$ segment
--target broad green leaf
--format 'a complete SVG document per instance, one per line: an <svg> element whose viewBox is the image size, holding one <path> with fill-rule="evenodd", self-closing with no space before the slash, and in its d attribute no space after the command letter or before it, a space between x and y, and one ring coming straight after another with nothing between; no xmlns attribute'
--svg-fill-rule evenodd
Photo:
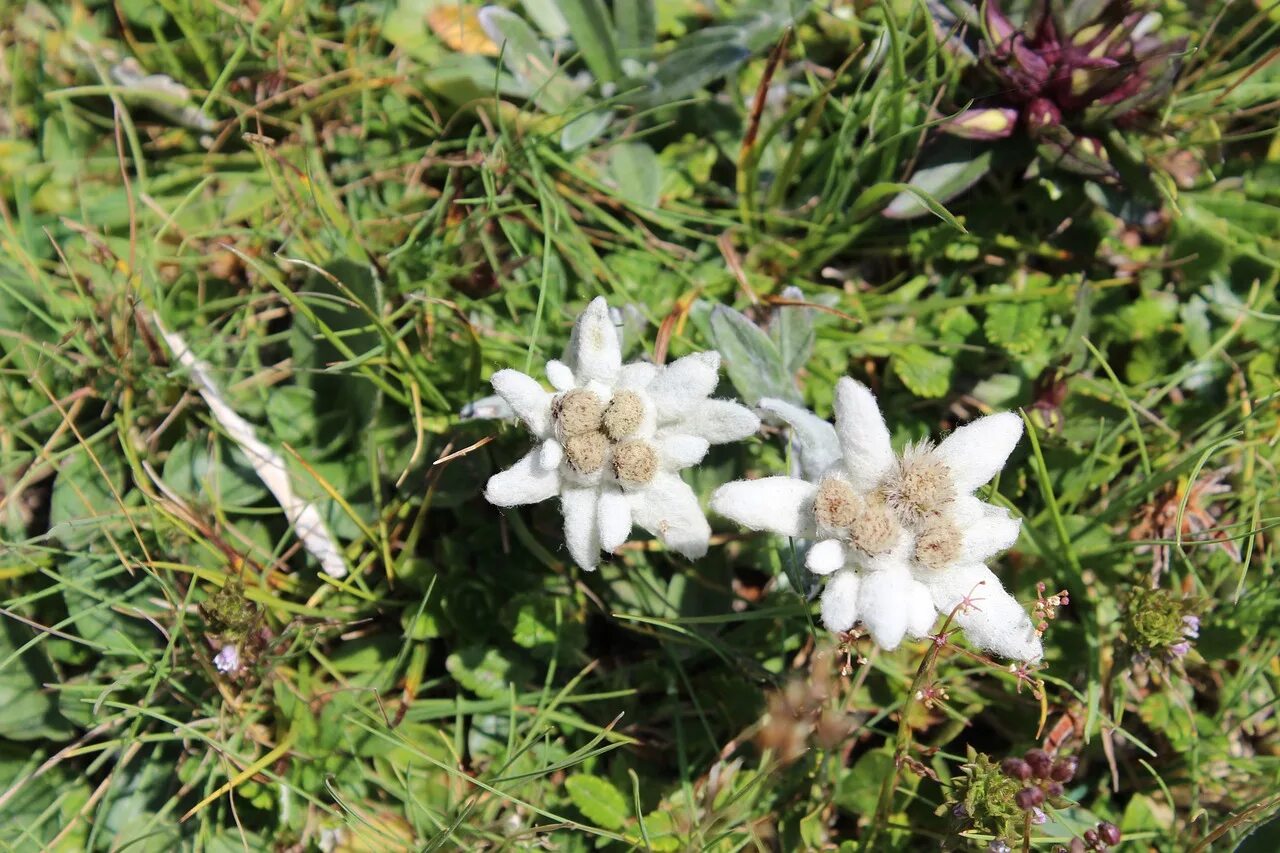
<svg viewBox="0 0 1280 853"><path fill-rule="evenodd" d="M614 113L610 110L598 108L577 116L570 121L562 128L559 141L562 149L566 151L573 151L583 147L596 139L608 129L614 118Z"/></svg>
<svg viewBox="0 0 1280 853"><path fill-rule="evenodd" d="M291 385L273 390L267 398L266 407L266 414L277 442L283 442L295 446L305 446L314 433L316 421L315 413L318 399L314 390L305 386Z"/></svg>
<svg viewBox="0 0 1280 853"><path fill-rule="evenodd" d="M569 35L569 26L557 0L522 0L522 5L529 17L543 34L549 38L559 39Z"/></svg>
<svg viewBox="0 0 1280 853"><path fill-rule="evenodd" d="M879 789L883 778L891 772L893 765L892 753L882 748L863 754L837 784L834 799L836 804L843 810L855 815L873 814L876 808Z"/></svg>
<svg viewBox="0 0 1280 853"><path fill-rule="evenodd" d="M804 368L812 352L816 337L814 325L817 309L790 305L781 305L776 307L769 331L781 356L785 371L793 376ZM782 296L788 300L803 301L806 296L797 288L791 287L784 290Z"/></svg>
<svg viewBox="0 0 1280 853"><path fill-rule="evenodd" d="M622 75L620 60L613 22L603 0L560 0L559 7L568 24L570 33L587 66L600 83L616 82Z"/></svg>
<svg viewBox="0 0 1280 853"><path fill-rule="evenodd" d="M647 143L624 143L612 147L609 168L622 198L638 206L652 208L657 206L661 184L661 166L652 148Z"/></svg>
<svg viewBox="0 0 1280 853"><path fill-rule="evenodd" d="M268 492L246 455L238 448L221 439L211 440L206 436L185 439L174 446L166 460L163 470L163 479L167 485L183 495L199 501L241 507L251 505L264 497Z"/></svg>
<svg viewBox="0 0 1280 853"><path fill-rule="evenodd" d="M544 47L536 34L523 19L508 10L495 6L487 6L479 12L480 24L491 39L502 47L501 58L508 70L526 86L527 92L541 110L549 114L558 115L571 106L576 94L573 84L560 73L551 55Z"/></svg>
<svg viewBox="0 0 1280 853"><path fill-rule="evenodd" d="M908 389L918 396L926 398L937 398L945 395L950 386L951 375L954 367L952 359L918 345L909 345L897 351L891 360L891 365L894 372Z"/></svg>
<svg viewBox="0 0 1280 853"><path fill-rule="evenodd" d="M660 62L651 81L652 90L640 99L644 105L657 105L675 102L690 96L708 84L738 68L751 55L749 50L739 43L701 45L678 49Z"/></svg>
<svg viewBox="0 0 1280 853"><path fill-rule="evenodd" d="M990 171L993 154L990 148L973 156L967 147L959 150L949 146L948 152L935 159L926 158L882 213L889 219L911 219L931 212L959 228L960 226L942 206L965 192Z"/></svg>
<svg viewBox="0 0 1280 853"><path fill-rule="evenodd" d="M446 669L462 686L483 698L505 697L509 683L524 681L526 675L525 668L512 663L497 650L476 645L467 647L448 656L446 660Z"/></svg>
<svg viewBox="0 0 1280 853"><path fill-rule="evenodd" d="M629 812L626 799L610 782L601 778L584 774L575 774L565 779L565 787L573 804L589 819L602 828L617 830L624 826L628 819Z"/></svg>
<svg viewBox="0 0 1280 853"><path fill-rule="evenodd" d="M1045 315L1044 305L1035 301L1017 301L990 305L983 328L989 341L1015 354L1026 354L1043 342Z"/></svg>
<svg viewBox="0 0 1280 853"><path fill-rule="evenodd" d="M93 457L87 448L81 447L61 461L50 500L50 533L70 549L82 548L99 538L101 529L114 520L122 520L124 510L116 497L122 490L124 481L122 457L104 444L94 449Z"/></svg>
<svg viewBox="0 0 1280 853"><path fill-rule="evenodd" d="M656 13L654 0L614 0L614 12L619 48L625 56L633 56L642 57L652 49L656 38Z"/></svg>
<svg viewBox="0 0 1280 853"><path fill-rule="evenodd" d="M710 327L713 341L723 360L726 373L744 401L753 406L762 397L775 397L794 401L798 398L793 379L784 366L782 355L770 337L740 313L724 305L716 305L711 314Z"/></svg>
<svg viewBox="0 0 1280 853"><path fill-rule="evenodd" d="M80 853L88 848L87 837L92 822L77 814L89 799L92 792L88 779L66 762L48 769L38 777L34 772L47 755L29 745L0 744L0 792L6 792L6 801L0 809L0 818L7 850L37 849L45 853ZM52 844L54 838L61 836L58 845Z"/></svg>
<svg viewBox="0 0 1280 853"><path fill-rule="evenodd" d="M32 630L8 617L0 615L0 736L16 740L50 739L65 740L73 734L73 727L58 710L58 698L49 686L59 681L42 643L37 642L19 653L20 649L37 637Z"/></svg>

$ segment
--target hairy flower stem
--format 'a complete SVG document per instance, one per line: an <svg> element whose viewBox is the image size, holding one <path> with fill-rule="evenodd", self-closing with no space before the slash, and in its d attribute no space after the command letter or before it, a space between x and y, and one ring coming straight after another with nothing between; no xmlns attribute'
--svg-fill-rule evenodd
<svg viewBox="0 0 1280 853"><path fill-rule="evenodd" d="M861 849L869 853L876 849L875 844L892 811L894 796L901 770L913 741L909 720L911 711L919 693L932 678L938 656L947 643L947 631L957 611L966 604L962 601L952 611L931 643L915 674L900 714L898 730L896 734L893 765L880 790L876 810L866 839Z"/></svg>

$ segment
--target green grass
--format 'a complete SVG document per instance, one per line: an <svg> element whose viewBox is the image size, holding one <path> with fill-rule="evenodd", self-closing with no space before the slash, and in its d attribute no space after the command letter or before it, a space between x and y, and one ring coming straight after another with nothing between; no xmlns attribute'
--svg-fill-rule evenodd
<svg viewBox="0 0 1280 853"><path fill-rule="evenodd" d="M1041 165L1025 138L958 148L979 181L959 195L917 177L949 149L934 127L945 116L1007 95L951 49L924 2L838 6L573 1L516 5L503 56L468 19L474 6L425 1L228 3L0 3L0 846L15 850L467 849L842 850L986 849L982 813L955 821L968 761L1021 754L1057 723L1081 770L1025 844L1046 851L1106 819L1120 825L1129 850L1275 850L1280 653L1277 236L1280 231L1279 65L1276 11L1247 4L1161 5L1163 36L1189 35L1193 49L1170 98L1144 127L1104 130L1124 180L1108 186ZM1024 519L1022 538L993 568L1030 608L1038 583L1071 596L1045 633L1046 667L1023 676L952 641L878 652L865 638L843 648L817 624L795 545L715 519L711 553L693 564L640 537L591 574L568 560L553 503L499 512L480 497L485 479L523 454L527 437L503 422L459 417L501 366L524 369L560 355L575 314L596 294L625 310L629 357L720 349L728 361L720 396L790 395L829 417L834 380L850 374L874 386L901 444L997 409L1023 410L1029 432L988 497ZM160 330L178 333L329 523L350 574L325 576ZM1132 590L1154 585L1203 624L1191 653L1171 663L1144 646ZM714 452L692 481L703 498L722 481L785 471L786 436L772 430ZM713 307L728 304L790 343L771 349ZM241 649L242 671L220 675L213 658L225 643ZM126 57L170 83L119 78ZM902 221L880 213L912 197L925 215ZM767 376L743 359L767 349L778 362ZM538 75L537 49L563 70Z"/></svg>

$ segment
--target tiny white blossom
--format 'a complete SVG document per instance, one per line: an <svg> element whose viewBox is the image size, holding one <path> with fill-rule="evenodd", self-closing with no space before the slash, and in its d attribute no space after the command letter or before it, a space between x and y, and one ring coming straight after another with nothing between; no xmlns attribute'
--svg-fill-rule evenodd
<svg viewBox="0 0 1280 853"><path fill-rule="evenodd" d="M775 477L727 483L712 496L711 508L745 526L816 541L805 557L810 572L828 577L821 608L823 622L831 631L844 632L861 620L876 643L886 649L896 648L904 636L919 637L929 634L939 614L952 614L973 645L1019 660L1037 660L1043 650L1027 614L983 562L1014 544L1021 522L972 493L1001 469L1022 434L1022 420L1010 412L983 417L958 429L939 444L920 442L895 455L885 421L870 390L848 377L836 385L834 426L801 408L778 400L761 400L761 409L791 426L800 477Z"/></svg>
<svg viewBox="0 0 1280 853"><path fill-rule="evenodd" d="M234 675L238 673L241 667L241 661L238 647L234 644L226 644L214 658L213 662L218 672L228 675Z"/></svg>
<svg viewBox="0 0 1280 853"><path fill-rule="evenodd" d="M677 472L700 462L711 444L736 441L757 431L760 420L740 403L709 398L718 383L719 353L695 353L662 367L641 361L623 365L617 332L603 297L593 300L576 322L564 359L548 361L545 374L554 391L547 391L532 377L508 368L495 373L490 382L540 444L510 468L491 477L484 496L495 505L508 507L560 497L568 553L583 569L595 569L601 550L612 552L625 543L634 523L658 537L668 548L691 559L705 555L711 531L695 494Z"/></svg>

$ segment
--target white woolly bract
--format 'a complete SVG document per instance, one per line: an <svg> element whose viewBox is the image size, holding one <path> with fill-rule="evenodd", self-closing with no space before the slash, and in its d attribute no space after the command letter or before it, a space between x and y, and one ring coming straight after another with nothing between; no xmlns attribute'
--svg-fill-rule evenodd
<svg viewBox="0 0 1280 853"><path fill-rule="evenodd" d="M719 514L751 529L766 530L790 537L805 536L813 530L812 503L817 487L811 483L794 478L777 476L753 480L741 480L728 483L718 488L712 495L711 508Z"/></svg>
<svg viewBox="0 0 1280 853"><path fill-rule="evenodd" d="M828 539L819 542L812 546L806 556L806 568L812 573L820 575L827 575L844 567L847 559L847 548L837 539Z"/></svg>
<svg viewBox="0 0 1280 853"><path fill-rule="evenodd" d="M866 385L844 376L837 382L834 407L836 423L835 427L841 446L844 467L853 485L860 490L870 490L876 486L895 461L888 429L874 397Z"/></svg>
<svg viewBox="0 0 1280 853"><path fill-rule="evenodd" d="M490 380L492 387L511 407L515 413L535 436L542 438L548 436L551 431L551 395L533 378L519 371L511 369L503 369L494 373Z"/></svg>
<svg viewBox="0 0 1280 853"><path fill-rule="evenodd" d="M970 643L977 647L1011 658L1034 662L1042 656L1042 646L1029 616L1020 604L1004 590L998 578L983 564L973 564L949 569L922 580L928 588L936 608L946 615L956 610L955 623L961 627ZM967 601L967 606L956 607Z"/></svg>
<svg viewBox="0 0 1280 853"><path fill-rule="evenodd" d="M835 428L828 422L803 408L775 398L762 398L757 405L761 410L780 419L789 425L792 431L792 446L799 462L800 475L807 480L816 481L841 458L840 445Z"/></svg>
<svg viewBox="0 0 1280 853"><path fill-rule="evenodd" d="M565 484L560 491L561 507L564 519L564 532L567 549L576 563L587 571L594 570L599 560L601 545L597 513L597 504L599 500L599 490L597 486L570 486Z"/></svg>
<svg viewBox="0 0 1280 853"><path fill-rule="evenodd" d="M820 608L822 624L829 630L838 633L850 630L859 618L859 589L860 583L858 574L852 570L837 571L828 581L822 595Z"/></svg>
<svg viewBox="0 0 1280 853"><path fill-rule="evenodd" d="M958 495L970 493L991 479L1004 465L1022 435L1023 423L1019 416L1009 411L980 418L957 429L936 448L935 452L950 468Z"/></svg>
<svg viewBox="0 0 1280 853"><path fill-rule="evenodd" d="M909 597L912 591L912 580L910 572L905 566L861 573L858 609L862 620L875 643L886 650L896 649L906 634L909 622Z"/></svg>
<svg viewBox="0 0 1280 853"><path fill-rule="evenodd" d="M719 399L705 399L695 402L686 414L672 424L672 428L700 436L713 444L721 444L741 440L755 433L760 427L759 418L743 405L732 401Z"/></svg>
<svg viewBox="0 0 1280 853"><path fill-rule="evenodd" d="M603 297L596 297L576 320L564 360L572 371L579 385L596 381L612 386L617 378L621 365L621 350L616 328L610 316L608 306Z"/></svg>
<svg viewBox="0 0 1280 853"><path fill-rule="evenodd" d="M693 491L676 473L659 472L647 487L627 494L634 522L657 537L668 548L690 559L696 559L706 554L710 536L710 528Z"/></svg>
<svg viewBox="0 0 1280 853"><path fill-rule="evenodd" d="M562 481L558 468L547 468L542 463L543 448L539 447L529 452L511 467L490 477L484 492L485 499L496 506L507 507L535 503L548 499L559 493Z"/></svg>
<svg viewBox="0 0 1280 853"><path fill-rule="evenodd" d="M626 497L619 488L610 485L602 488L597 510L600 543L604 551L613 552L627 540L632 527L632 515L630 505Z"/></svg>

